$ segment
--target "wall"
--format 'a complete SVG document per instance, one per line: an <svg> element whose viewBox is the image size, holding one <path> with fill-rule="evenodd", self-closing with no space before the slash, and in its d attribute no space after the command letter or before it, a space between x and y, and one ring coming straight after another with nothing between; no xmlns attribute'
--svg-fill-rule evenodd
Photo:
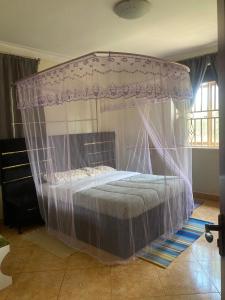
<svg viewBox="0 0 225 300"><path fill-rule="evenodd" d="M219 153L218 149L203 149L197 148L192 150L192 160L193 166L192 164L193 182L193 190L196 192L219 195Z"/></svg>
<svg viewBox="0 0 225 300"><path fill-rule="evenodd" d="M51 60L41 59L39 63L38 70L39 71L41 71L54 66L58 64L58 62Z"/></svg>
<svg viewBox="0 0 225 300"><path fill-rule="evenodd" d="M82 133L89 132L97 130L96 111L96 106L95 99L91 101L76 101L66 102L63 104L45 107L45 115L46 127L48 135L55 135L69 133Z"/></svg>

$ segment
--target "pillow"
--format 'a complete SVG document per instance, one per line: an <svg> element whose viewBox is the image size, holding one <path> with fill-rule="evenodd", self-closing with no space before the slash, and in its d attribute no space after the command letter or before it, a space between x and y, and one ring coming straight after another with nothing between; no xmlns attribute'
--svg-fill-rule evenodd
<svg viewBox="0 0 225 300"><path fill-rule="evenodd" d="M90 167L86 167L81 170L85 170L88 176L94 176L103 174L109 172L115 171L117 170L113 168L108 166L97 166L92 168Z"/></svg>
<svg viewBox="0 0 225 300"><path fill-rule="evenodd" d="M108 172L115 171L117 170L109 166L99 165L101 166L96 166L94 169L101 171L103 173Z"/></svg>
<svg viewBox="0 0 225 300"><path fill-rule="evenodd" d="M62 184L68 182L69 182L72 180L78 180L88 176L86 172L84 170L80 169L74 169L76 170L72 170L61 172L57 172L49 174L45 174L43 175L43 179L47 182L51 184Z"/></svg>
<svg viewBox="0 0 225 300"><path fill-rule="evenodd" d="M71 172L71 176L75 179L80 179L89 175L87 173L84 169L75 169L70 171Z"/></svg>
<svg viewBox="0 0 225 300"><path fill-rule="evenodd" d="M66 178L65 180L64 175L65 174L62 174L66 172L53 172L55 173L45 174L43 176L44 181L45 181L49 183L54 185L56 184L65 183Z"/></svg>
<svg viewBox="0 0 225 300"><path fill-rule="evenodd" d="M102 173L101 170L98 170L94 168L90 167L86 167L81 170L84 170L86 172L87 176L94 176L98 175Z"/></svg>

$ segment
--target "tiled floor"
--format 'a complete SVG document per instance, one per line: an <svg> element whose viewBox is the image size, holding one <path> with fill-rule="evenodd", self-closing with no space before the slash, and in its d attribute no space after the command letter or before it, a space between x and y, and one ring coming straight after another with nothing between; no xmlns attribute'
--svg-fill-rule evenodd
<svg viewBox="0 0 225 300"><path fill-rule="evenodd" d="M173 263L165 270L147 262L141 260L137 260L127 265L123 265L110 267L105 266L84 254L76 253L66 259L61 259L55 256L25 240L22 239L22 235L18 235L15 230L5 228L1 226L1 233L8 238L11 244L11 252L5 259L2 266L3 273L13 275L13 285L5 290L0 291L0 300L109 300L175 300L220 299L220 259L216 245L216 236L213 243L209 244L204 240L204 236L197 241L187 250ZM216 202L208 201L194 211L194 217L200 218L206 220L217 222L218 210Z"/></svg>

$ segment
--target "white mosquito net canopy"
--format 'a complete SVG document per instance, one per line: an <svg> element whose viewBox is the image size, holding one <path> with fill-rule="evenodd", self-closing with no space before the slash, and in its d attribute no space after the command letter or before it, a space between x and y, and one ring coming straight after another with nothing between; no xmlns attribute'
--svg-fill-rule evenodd
<svg viewBox="0 0 225 300"><path fill-rule="evenodd" d="M18 104L22 114L24 131L41 213L49 232L53 234L70 246L90 254L107 263L121 262L133 257L142 249L160 237L167 237L181 227L193 211L191 149L188 144L187 115L192 94L188 69L181 65L146 56L122 53L111 53L99 52L86 55L17 82Z"/></svg>

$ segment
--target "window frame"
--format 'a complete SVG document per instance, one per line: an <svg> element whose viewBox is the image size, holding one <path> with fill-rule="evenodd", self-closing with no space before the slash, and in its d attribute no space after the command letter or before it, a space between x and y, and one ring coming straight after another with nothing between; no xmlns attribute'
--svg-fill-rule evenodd
<svg viewBox="0 0 225 300"><path fill-rule="evenodd" d="M189 143L192 148L211 149L219 149L219 139L218 135L219 125L219 114L218 91L218 87L216 81L209 81L207 82L203 82L199 88L198 93L200 93L201 100L200 101L200 109L197 108L197 102L195 101L192 107L188 117L188 125L190 136ZM203 109L203 89L207 87L207 110ZM203 124L203 120L207 120L207 141L204 141ZM196 134L197 122L198 120L200 123L200 140L197 141L197 136L199 139L199 135ZM205 114L205 116L197 117L195 116L198 115ZM198 95L199 98L199 94Z"/></svg>

